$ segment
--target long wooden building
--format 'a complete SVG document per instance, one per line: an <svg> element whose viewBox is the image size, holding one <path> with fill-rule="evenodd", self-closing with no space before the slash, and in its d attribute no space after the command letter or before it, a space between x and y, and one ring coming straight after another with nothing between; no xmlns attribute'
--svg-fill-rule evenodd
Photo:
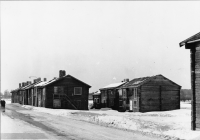
<svg viewBox="0 0 200 140"><path fill-rule="evenodd" d="M81 81L70 75L65 75L65 71L60 69L59 73L59 77L57 78L53 78L53 79L49 81L43 80L45 81L41 81L41 78L37 79L35 79L33 83L26 84L11 92L12 94L12 103L17 103L41 107L52 108L73 109L84 110L88 110L88 101L89 89L91 86Z"/></svg>
<svg viewBox="0 0 200 140"><path fill-rule="evenodd" d="M191 129L194 130L200 130L200 32L196 34L183 41L179 43L180 47L183 46L185 46L186 49L190 49L190 56L191 78L191 85L193 94L192 99L192 112Z"/></svg>

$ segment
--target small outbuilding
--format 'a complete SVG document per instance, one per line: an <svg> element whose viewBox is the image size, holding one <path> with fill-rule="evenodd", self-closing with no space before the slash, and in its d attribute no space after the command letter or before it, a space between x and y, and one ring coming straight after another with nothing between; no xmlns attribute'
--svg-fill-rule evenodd
<svg viewBox="0 0 200 140"><path fill-rule="evenodd" d="M121 102L118 107L125 111L127 109L127 105L129 111L138 112L161 111L165 111L169 110L180 109L180 92L181 86L161 75L155 75L157 76L144 77L140 78L136 78L126 83L118 88L119 96L119 102L121 99Z"/></svg>
<svg viewBox="0 0 200 140"><path fill-rule="evenodd" d="M190 49L190 59L191 79L192 95L193 93L192 100L192 112L191 129L194 130L200 130L200 32L196 34L183 41L179 43L180 47L183 46L185 46L186 49Z"/></svg>

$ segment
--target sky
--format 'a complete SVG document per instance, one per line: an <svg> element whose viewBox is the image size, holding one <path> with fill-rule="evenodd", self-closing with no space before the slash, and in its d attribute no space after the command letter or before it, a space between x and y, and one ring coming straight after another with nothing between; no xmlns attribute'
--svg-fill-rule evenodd
<svg viewBox="0 0 200 140"><path fill-rule="evenodd" d="M190 51L183 47L179 47L180 42L200 31L200 14L199 1L160 1L84 1L3 1L1 4L1 92L18 88L20 83L30 81L37 77L51 79L59 76L59 70L64 70L69 74L92 86L89 92L94 92L108 84L120 82L124 79L129 78L129 80L140 77L151 76L161 74L178 84L182 86L182 90L191 88L190 79Z"/></svg>

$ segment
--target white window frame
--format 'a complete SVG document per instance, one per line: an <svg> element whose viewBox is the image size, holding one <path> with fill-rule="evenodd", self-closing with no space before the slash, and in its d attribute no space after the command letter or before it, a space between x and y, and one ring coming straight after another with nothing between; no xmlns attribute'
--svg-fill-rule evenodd
<svg viewBox="0 0 200 140"><path fill-rule="evenodd" d="M78 95L82 95L82 88L83 87L74 87L74 95ZM76 94L75 91L76 88L77 88L81 89L81 94Z"/></svg>

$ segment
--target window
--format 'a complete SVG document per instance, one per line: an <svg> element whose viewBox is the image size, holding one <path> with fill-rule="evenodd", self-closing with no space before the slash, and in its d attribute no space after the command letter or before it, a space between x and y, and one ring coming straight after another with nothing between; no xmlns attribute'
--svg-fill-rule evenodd
<svg viewBox="0 0 200 140"><path fill-rule="evenodd" d="M74 95L82 95L82 87L74 87Z"/></svg>
<svg viewBox="0 0 200 140"><path fill-rule="evenodd" d="M120 88L119 90L118 93L119 91L119 96L122 96L122 90Z"/></svg>
<svg viewBox="0 0 200 140"><path fill-rule="evenodd" d="M126 98L126 89L123 89L123 97Z"/></svg>
<svg viewBox="0 0 200 140"><path fill-rule="evenodd" d="M64 94L64 87L60 86L54 86L54 94Z"/></svg>
<svg viewBox="0 0 200 140"><path fill-rule="evenodd" d="M134 98L137 98L137 88L134 88Z"/></svg>
<svg viewBox="0 0 200 140"><path fill-rule="evenodd" d="M99 99L97 97L96 102L99 103Z"/></svg>
<svg viewBox="0 0 200 140"><path fill-rule="evenodd" d="M137 101L132 102L135 104L133 104L134 108L137 108Z"/></svg>

